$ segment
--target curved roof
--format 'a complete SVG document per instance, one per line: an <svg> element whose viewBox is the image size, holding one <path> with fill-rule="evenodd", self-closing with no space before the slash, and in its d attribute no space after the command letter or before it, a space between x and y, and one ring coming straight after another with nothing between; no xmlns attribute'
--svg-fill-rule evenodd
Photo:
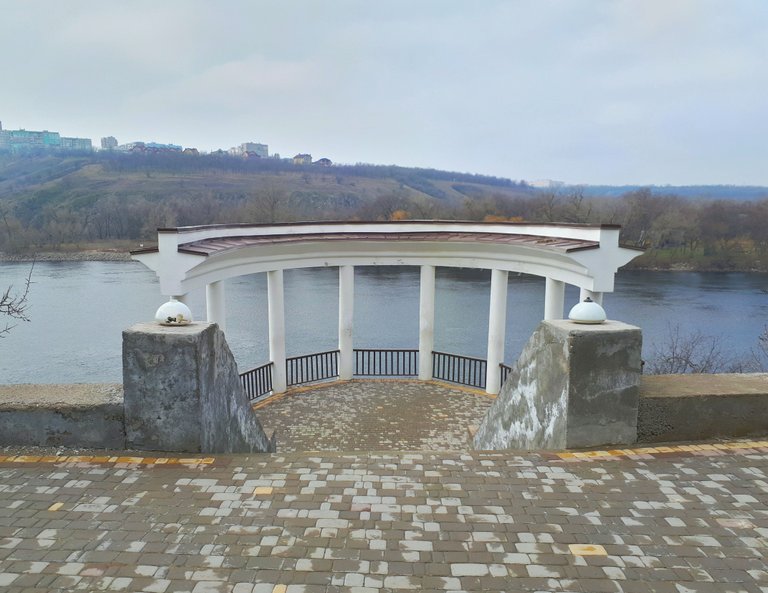
<svg viewBox="0 0 768 593"><path fill-rule="evenodd" d="M163 294L177 296L214 281L251 273L290 268L347 265L428 265L498 269L528 273L548 277L600 292L612 291L615 271L640 253L636 250L620 247L618 241L619 226L613 225L590 225L464 222L446 221L402 221L398 222L323 222L265 225L214 225L159 229L158 247L131 252L133 257L154 270L160 279Z"/></svg>

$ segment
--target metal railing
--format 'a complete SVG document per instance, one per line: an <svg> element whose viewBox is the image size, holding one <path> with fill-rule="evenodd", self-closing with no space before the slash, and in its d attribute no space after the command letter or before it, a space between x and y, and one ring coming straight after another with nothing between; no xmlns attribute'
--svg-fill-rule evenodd
<svg viewBox="0 0 768 593"><path fill-rule="evenodd" d="M271 362L259 366L240 374L241 383L249 399L253 400L268 394L272 389L272 371L273 363Z"/></svg>
<svg viewBox="0 0 768 593"><path fill-rule="evenodd" d="M339 376L338 363L339 350L324 352L292 357L286 359L286 380L288 386L292 386L324 380L333 378Z"/></svg>
<svg viewBox="0 0 768 593"><path fill-rule="evenodd" d="M411 377L418 376L418 349L354 349L354 377ZM487 362L481 359L442 352L432 351L433 378L462 385L485 389ZM288 387L336 378L339 374L339 350L330 351L286 358L286 379ZM262 397L272 391L272 375L273 363L271 362L250 370L240 375L242 384L248 397L252 400ZM499 367L500 385L504 384L512 370L511 366L501 363Z"/></svg>
<svg viewBox="0 0 768 593"><path fill-rule="evenodd" d="M354 376L418 376L418 349L354 349L355 362L354 371Z"/></svg>
<svg viewBox="0 0 768 593"><path fill-rule="evenodd" d="M499 366L500 368L500 381L499 385L503 387L508 377L512 370L512 367L501 362Z"/></svg>
<svg viewBox="0 0 768 593"><path fill-rule="evenodd" d="M484 389L486 385L486 360L441 352L433 351L433 378L450 382Z"/></svg>

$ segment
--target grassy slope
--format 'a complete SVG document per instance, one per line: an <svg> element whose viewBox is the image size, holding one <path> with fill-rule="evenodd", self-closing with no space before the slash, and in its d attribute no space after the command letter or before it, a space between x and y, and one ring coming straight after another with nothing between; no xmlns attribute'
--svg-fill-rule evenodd
<svg viewBox="0 0 768 593"><path fill-rule="evenodd" d="M142 198L155 202L169 197L190 198L209 196L240 198L265 188L283 191L296 200L319 199L334 203L338 202L363 204L385 195L405 192L412 197L431 198L428 194L406 180L389 177L373 177L351 174L349 169L323 168L280 171L230 171L223 169L207 169L194 171L176 171L159 168L120 171L85 157L44 156L24 159L0 159L0 199L23 200L39 200L56 205L69 205L77 208L90 205L100 198L111 196L121 199ZM462 184L462 191L457 191L451 182L443 180L430 181L426 191L434 190L446 204L457 204L466 198L467 187L473 195L480 197L496 194L514 194L516 189L473 183Z"/></svg>

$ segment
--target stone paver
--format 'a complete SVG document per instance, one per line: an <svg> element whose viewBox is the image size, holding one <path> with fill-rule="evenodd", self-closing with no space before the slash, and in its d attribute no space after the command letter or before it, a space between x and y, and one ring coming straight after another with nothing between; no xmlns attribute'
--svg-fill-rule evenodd
<svg viewBox="0 0 768 593"><path fill-rule="evenodd" d="M116 458L37 461L33 456L17 459L0 458L0 589L5 593L64 591L118 591L264 593L361 593L417 591L721 592L768 592L768 442L683 450L659 450L613 457L504 452L461 452L299 453L224 457L175 463Z"/></svg>
<svg viewBox="0 0 768 593"><path fill-rule="evenodd" d="M339 382L299 389L257 406L256 412L267 434L277 431L278 452L309 451L432 450L464 450L471 447L468 428L480 424L493 399L482 393L439 383L398 380Z"/></svg>

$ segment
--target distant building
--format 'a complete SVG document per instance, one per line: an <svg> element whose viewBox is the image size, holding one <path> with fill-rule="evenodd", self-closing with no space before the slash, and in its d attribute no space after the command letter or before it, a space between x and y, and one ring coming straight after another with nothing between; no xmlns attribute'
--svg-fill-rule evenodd
<svg viewBox="0 0 768 593"><path fill-rule="evenodd" d="M118 142L116 138L112 136L108 136L110 137L105 137L101 138L101 148L104 150L112 150L118 147Z"/></svg>
<svg viewBox="0 0 768 593"><path fill-rule="evenodd" d="M200 154L198 149L189 147L183 150L183 154L185 154L197 156Z"/></svg>
<svg viewBox="0 0 768 593"><path fill-rule="evenodd" d="M63 150L84 151L92 151L93 148L91 139L62 137L60 139L61 143L59 147Z"/></svg>
<svg viewBox="0 0 768 593"><path fill-rule="evenodd" d="M45 130L41 131L30 131L22 129L16 130L3 130L0 124L0 150L8 150L12 152L23 152L31 150L88 150L92 150L92 143L90 139L61 137L59 133Z"/></svg>
<svg viewBox="0 0 768 593"><path fill-rule="evenodd" d="M312 158L311 154L298 154L293 157L293 164L298 165L312 165Z"/></svg>
<svg viewBox="0 0 768 593"><path fill-rule="evenodd" d="M330 159L326 158L321 158L316 161L314 161L313 165L326 166L332 166L332 162Z"/></svg>
<svg viewBox="0 0 768 593"><path fill-rule="evenodd" d="M173 144L164 144L152 142L147 142L137 141L117 146L117 150L122 152L147 153L158 154L156 153L182 152L182 146Z"/></svg>
<svg viewBox="0 0 768 593"><path fill-rule="evenodd" d="M254 142L245 142L236 147L229 148L229 154L233 156L254 157L266 158L269 156L268 151L268 145Z"/></svg>

